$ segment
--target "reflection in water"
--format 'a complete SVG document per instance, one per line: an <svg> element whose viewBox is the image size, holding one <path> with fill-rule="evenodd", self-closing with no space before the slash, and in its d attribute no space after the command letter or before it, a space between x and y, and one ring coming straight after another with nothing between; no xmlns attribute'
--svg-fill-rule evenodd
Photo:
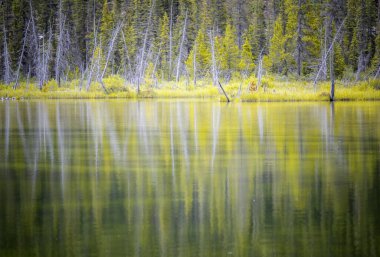
<svg viewBox="0 0 380 257"><path fill-rule="evenodd" d="M251 256L378 256L380 249L380 188L380 103L294 104L232 104L201 102L155 102L90 101L86 102L62 101L0 103L0 256Z"/></svg>

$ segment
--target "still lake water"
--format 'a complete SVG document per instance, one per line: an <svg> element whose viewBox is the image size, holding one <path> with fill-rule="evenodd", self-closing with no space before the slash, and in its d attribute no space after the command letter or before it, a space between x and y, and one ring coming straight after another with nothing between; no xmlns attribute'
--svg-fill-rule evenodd
<svg viewBox="0 0 380 257"><path fill-rule="evenodd" d="M167 256L172 257L251 256L380 256L380 103L235 103L231 104L199 101L115 101L54 101L0 102L0 256Z"/></svg>

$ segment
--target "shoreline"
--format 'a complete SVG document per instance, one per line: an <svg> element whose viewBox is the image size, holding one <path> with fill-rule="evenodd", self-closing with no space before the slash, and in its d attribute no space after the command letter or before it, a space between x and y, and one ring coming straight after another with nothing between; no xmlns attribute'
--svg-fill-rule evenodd
<svg viewBox="0 0 380 257"><path fill-rule="evenodd" d="M174 88L172 84L167 84L159 88L147 86L142 87L139 95L132 86L117 87L117 90L113 90L112 82L107 93L98 88L93 88L89 91L81 90L74 86L59 87L55 86L47 86L40 90L33 84L27 87L23 86L18 89L14 89L9 86L0 85L0 102L11 100L26 100L71 99L83 100L94 99L132 99L136 100L153 99L200 99L226 102L227 100L223 94L217 87L204 84L200 86L185 86L181 85ZM316 90L305 82L296 81L290 82L273 81L265 90L262 86L257 90L251 91L241 86L244 82L238 81L234 81L223 86L228 96L232 102L330 102L329 93L330 90L329 83L325 82L318 84L318 89ZM335 102L356 101L380 101L380 80L376 80L372 82L362 81L348 86L341 83L337 83L335 91Z"/></svg>

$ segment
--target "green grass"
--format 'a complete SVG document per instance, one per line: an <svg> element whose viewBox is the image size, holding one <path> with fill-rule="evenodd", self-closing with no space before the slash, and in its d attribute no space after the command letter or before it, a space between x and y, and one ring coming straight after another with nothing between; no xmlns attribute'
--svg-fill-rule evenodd
<svg viewBox="0 0 380 257"><path fill-rule="evenodd" d="M179 83L169 82L159 84L154 86L147 84L141 86L139 95L133 85L126 84L122 78L117 76L114 76L104 79L107 90L107 94L103 91L99 83L92 83L89 91L84 90L86 83L84 81L82 90L79 90L79 80L64 83L60 88L54 80L49 81L40 91L35 83L26 84L25 82L20 83L20 87L14 91L11 85L0 85L0 98L21 99L110 99L115 98L136 99L151 98L184 99L188 98L213 99L221 101L226 101L226 99L219 89L212 85L211 81L199 81L196 86L190 85L183 80ZM232 101L255 102L288 101L329 101L329 94L330 86L328 82L322 82L317 85L317 89L315 91L311 81L298 81L294 80L290 81L282 78L273 79L271 76L263 79L261 87L255 91L249 90L249 84L257 84L256 79L234 80L224 85L225 90ZM336 101L367 101L380 100L380 80L371 80L369 81L363 81L353 84L345 85L338 81L336 84L335 97Z"/></svg>

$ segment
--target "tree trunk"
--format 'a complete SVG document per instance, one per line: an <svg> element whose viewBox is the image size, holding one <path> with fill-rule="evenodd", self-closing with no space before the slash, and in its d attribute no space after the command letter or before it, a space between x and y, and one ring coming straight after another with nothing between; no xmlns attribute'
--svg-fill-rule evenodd
<svg viewBox="0 0 380 257"><path fill-rule="evenodd" d="M298 7L297 26L297 45L296 47L297 55L296 59L297 63L297 75L300 77L302 73L302 47L303 49L302 42L302 36L303 38L302 31L302 18L303 20L302 13L302 0L298 0Z"/></svg>
<svg viewBox="0 0 380 257"><path fill-rule="evenodd" d="M197 82L196 73L196 56L197 46L195 42L193 52L193 83L195 87Z"/></svg>
<svg viewBox="0 0 380 257"><path fill-rule="evenodd" d="M173 20L173 0L171 2L170 9L170 13L169 36L169 66L168 77L169 81L171 79L172 69L172 42L173 34L172 36Z"/></svg>
<svg viewBox="0 0 380 257"><path fill-rule="evenodd" d="M213 84L215 86L217 86L219 82L218 75L218 71L216 61L215 53L215 49L214 34L212 30L209 35L210 39L211 48L212 62L212 66Z"/></svg>
<svg viewBox="0 0 380 257"><path fill-rule="evenodd" d="M22 49L19 60L17 69L16 78L13 88L16 89L18 87L19 83L20 71L23 58L24 55L26 42L29 28L30 22L30 20L29 20L26 27L25 31L25 35L24 36Z"/></svg>
<svg viewBox="0 0 380 257"><path fill-rule="evenodd" d="M187 21L188 15L186 10L186 12L185 19L183 28L181 41L179 51L179 53L177 65L176 79L176 83L180 82L179 81L179 79L180 71L179 73L180 67L182 54L182 50L186 34Z"/></svg>
<svg viewBox="0 0 380 257"><path fill-rule="evenodd" d="M331 81L330 96L330 100L331 102L334 101L335 97L335 77L334 58L334 44L335 40L332 38L333 28L333 13L330 9L329 33L329 37L331 41L331 45L330 62L330 77Z"/></svg>

